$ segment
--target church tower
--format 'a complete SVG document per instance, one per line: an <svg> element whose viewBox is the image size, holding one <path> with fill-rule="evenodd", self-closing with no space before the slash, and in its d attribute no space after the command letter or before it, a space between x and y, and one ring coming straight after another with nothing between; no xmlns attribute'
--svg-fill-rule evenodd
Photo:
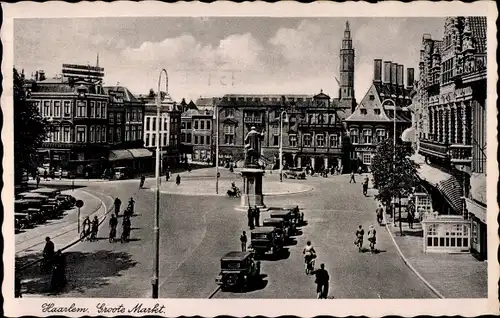
<svg viewBox="0 0 500 318"><path fill-rule="evenodd" d="M347 20L346 25L344 32L344 36L342 40L342 45L340 51L340 81L339 98L342 102L343 106L347 108L348 104L353 112L355 105L354 80L354 75L355 53L354 49L352 45L352 40L351 36L350 25Z"/></svg>

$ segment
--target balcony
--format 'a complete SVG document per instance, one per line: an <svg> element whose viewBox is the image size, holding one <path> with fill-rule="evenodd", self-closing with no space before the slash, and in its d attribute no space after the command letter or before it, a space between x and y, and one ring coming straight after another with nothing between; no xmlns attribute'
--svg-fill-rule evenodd
<svg viewBox="0 0 500 318"><path fill-rule="evenodd" d="M425 140L421 139L420 142L420 146L419 151L423 156L428 155L440 158L445 159L448 157L448 145L443 143L435 142L437 141Z"/></svg>
<svg viewBox="0 0 500 318"><path fill-rule="evenodd" d="M452 163L457 164L470 164L472 161L472 145L467 145L455 144L449 146L450 159Z"/></svg>

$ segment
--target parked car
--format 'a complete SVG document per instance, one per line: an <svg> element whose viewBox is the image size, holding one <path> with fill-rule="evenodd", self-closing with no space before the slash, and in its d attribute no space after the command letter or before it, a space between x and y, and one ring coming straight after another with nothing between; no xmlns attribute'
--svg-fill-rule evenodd
<svg viewBox="0 0 500 318"><path fill-rule="evenodd" d="M15 212L15 230L30 228L33 226L31 218L29 213Z"/></svg>
<svg viewBox="0 0 500 318"><path fill-rule="evenodd" d="M296 220L295 216L292 211L288 210L282 210L280 211L271 212L270 217L273 219L282 219L284 223L284 226L289 229L288 230L289 235L294 235L297 233L296 224Z"/></svg>
<svg viewBox="0 0 500 318"><path fill-rule="evenodd" d="M246 290L250 285L255 283L262 279L260 273L260 261L255 261L254 256L251 252L229 252L221 258L221 270L215 281L219 286L220 284L222 290L235 289L242 291Z"/></svg>
<svg viewBox="0 0 500 318"><path fill-rule="evenodd" d="M281 251L283 247L283 239L282 232L274 227L263 226L252 230L250 240L250 244L249 249L253 251L257 255L262 255L268 253L275 255Z"/></svg>
<svg viewBox="0 0 500 318"><path fill-rule="evenodd" d="M306 179L306 175L302 168L290 168L290 169L285 171L283 174L284 178L295 179L302 179L300 180Z"/></svg>
<svg viewBox="0 0 500 318"><path fill-rule="evenodd" d="M76 199L73 196L64 194L60 194L56 197L57 201L59 201L60 202L63 209L68 209L72 208L75 204L76 203Z"/></svg>
<svg viewBox="0 0 500 318"><path fill-rule="evenodd" d="M277 229L278 231L283 237L284 242L288 241L290 237L290 233L289 229L290 229L289 225L285 224L284 220L280 218L267 218L263 220L263 226L266 227L273 227Z"/></svg>
<svg viewBox="0 0 500 318"><path fill-rule="evenodd" d="M115 167L114 169L114 173L115 179L120 180L130 178L134 177L132 175L131 169L127 167Z"/></svg>
<svg viewBox="0 0 500 318"><path fill-rule="evenodd" d="M75 178L76 176L76 174L74 172L66 170L55 170L54 173L54 177L57 178L69 178L67 179Z"/></svg>

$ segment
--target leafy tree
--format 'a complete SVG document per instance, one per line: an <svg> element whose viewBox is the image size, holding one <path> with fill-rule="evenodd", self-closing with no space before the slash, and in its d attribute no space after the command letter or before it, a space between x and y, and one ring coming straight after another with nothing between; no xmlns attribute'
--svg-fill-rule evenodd
<svg viewBox="0 0 500 318"><path fill-rule="evenodd" d="M386 206L390 205L392 198L396 198L402 196L407 196L413 193L416 185L418 185L417 171L418 165L408 158L412 153L411 148L404 144L400 143L396 143L396 156L394 161L394 147L392 139L388 139L378 144L376 152L372 160L371 168L374 181L374 187L378 189L378 194L374 197ZM401 214L400 216L400 230L401 228Z"/></svg>
<svg viewBox="0 0 500 318"><path fill-rule="evenodd" d="M41 146L47 135L48 131L48 126L46 120L41 117L35 104L27 100L24 77L14 68L13 94L14 118L14 141L15 171L16 179L20 178L24 172L34 172L37 166L36 159L36 155L37 149Z"/></svg>

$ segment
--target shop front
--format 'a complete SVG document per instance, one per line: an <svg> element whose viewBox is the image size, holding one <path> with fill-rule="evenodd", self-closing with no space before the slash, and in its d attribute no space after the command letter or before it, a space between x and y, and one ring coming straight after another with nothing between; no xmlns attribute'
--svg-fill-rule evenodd
<svg viewBox="0 0 500 318"><path fill-rule="evenodd" d="M487 260L487 217L486 194L486 176L483 174L472 174L470 181L470 190L469 197L465 198L465 202L468 215L471 221L471 253L480 260Z"/></svg>
<svg viewBox="0 0 500 318"><path fill-rule="evenodd" d="M423 233L423 250L426 254L428 252L449 253L469 253L471 245L471 222L460 216L442 215L435 213L427 217L422 221Z"/></svg>

